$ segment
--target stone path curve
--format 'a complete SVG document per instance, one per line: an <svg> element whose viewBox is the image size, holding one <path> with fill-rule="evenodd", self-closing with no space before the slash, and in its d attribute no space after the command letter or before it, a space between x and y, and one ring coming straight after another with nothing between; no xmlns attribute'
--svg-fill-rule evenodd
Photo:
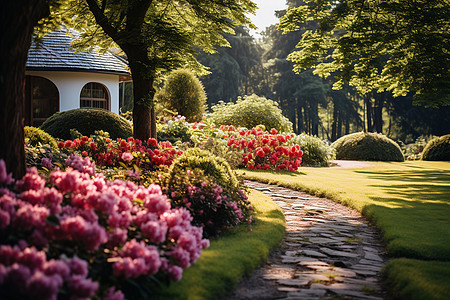
<svg viewBox="0 0 450 300"><path fill-rule="evenodd" d="M232 295L227 295L226 299L303 299L383 299L385 295L380 284L380 272L385 262L384 253L379 234L367 224L366 220L357 212L328 199L313 196L281 187L254 182L246 181L247 186L269 195L283 210L286 220L286 233L280 248L270 255L266 264L238 286Z"/></svg>

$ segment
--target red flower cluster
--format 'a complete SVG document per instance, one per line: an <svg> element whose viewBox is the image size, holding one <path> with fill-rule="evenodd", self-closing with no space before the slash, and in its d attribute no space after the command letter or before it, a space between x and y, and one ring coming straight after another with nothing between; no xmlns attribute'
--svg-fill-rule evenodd
<svg viewBox="0 0 450 300"><path fill-rule="evenodd" d="M108 138L102 143L96 142L91 138L84 136L73 141L69 140L58 143L58 148L78 152L84 156L89 156L95 161L97 165L108 166L117 166L121 163L127 164L134 164L139 167L143 167L149 169L154 166L158 166L163 165L170 166L175 156L183 153L174 149L171 143L162 141L158 143L155 139L150 139L145 143L130 136L127 140L123 139L118 139L114 141Z"/></svg>
<svg viewBox="0 0 450 300"><path fill-rule="evenodd" d="M289 141L294 135L285 135L279 134L275 129L271 129L270 133L257 127L250 130L245 128L241 129L237 131L234 126L228 126L222 125L219 129L229 132L229 137L226 144L233 149L237 149L244 150L242 164L249 169L278 170L283 170L296 171L301 165L303 152L298 145L289 145Z"/></svg>

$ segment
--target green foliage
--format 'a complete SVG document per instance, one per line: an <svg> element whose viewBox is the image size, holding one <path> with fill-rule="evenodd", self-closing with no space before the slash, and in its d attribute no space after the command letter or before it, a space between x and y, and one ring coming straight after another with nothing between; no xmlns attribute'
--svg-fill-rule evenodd
<svg viewBox="0 0 450 300"><path fill-rule="evenodd" d="M281 19L279 27L286 32L297 30L302 22L318 22L317 28L304 33L298 46L301 50L290 53L289 59L295 63L294 70L299 73L303 69L313 68L317 74L326 77L334 74L339 80L334 87L341 88L345 82L356 87L363 94L373 91L391 91L395 97L416 91L417 102L430 106L446 105L450 104L450 73L447 67L450 60L449 53L445 49L450 49L450 39L448 33L450 26L450 6L448 1L434 0L416 0L412 6L408 0L388 1L372 1L363 3L359 0L340 1L307 0L289 8L285 16Z"/></svg>
<svg viewBox="0 0 450 300"><path fill-rule="evenodd" d="M168 181L170 186L176 183L176 176L179 174L185 174L188 169L192 171L196 169L203 170L205 175L214 178L215 182L231 194L236 193L239 189L243 189L244 187L237 178L235 173L223 158L215 157L208 151L197 148L191 148L186 150L183 154L174 160L169 170L169 177Z"/></svg>
<svg viewBox="0 0 450 300"><path fill-rule="evenodd" d="M423 151L422 156L422 160L435 161L450 161L450 134L439 137L437 137L428 142Z"/></svg>
<svg viewBox="0 0 450 300"><path fill-rule="evenodd" d="M335 141L331 146L336 150L336 159L341 160L352 160L375 161L405 161L399 145L392 140L381 134L375 133L370 133L358 132L360 133L355 133L344 136Z"/></svg>
<svg viewBox="0 0 450 300"><path fill-rule="evenodd" d="M53 148L57 148L57 143L56 141L51 135L44 131L38 128L30 126L25 126L24 128L24 132L25 138L28 144L32 146L37 146L40 144L44 145L46 144Z"/></svg>
<svg viewBox="0 0 450 300"><path fill-rule="evenodd" d="M202 84L196 76L190 71L186 69L180 69L170 73L167 78L163 87L155 96L158 102L172 110L174 110L185 117L190 122L197 122L202 120L206 102L206 94Z"/></svg>
<svg viewBox="0 0 450 300"><path fill-rule="evenodd" d="M292 123L287 118L282 115L282 111L278 107L278 105L275 101L258 96L254 94L250 96L238 97L236 103L231 102L227 103L222 102L212 107L213 112L209 116L210 120L217 125L232 125L236 127L241 127L252 128L261 125L270 130L270 129L274 128L278 131L288 133L292 132Z"/></svg>
<svg viewBox="0 0 450 300"><path fill-rule="evenodd" d="M120 116L127 120L132 122L133 120L133 116L132 111L128 111L124 113L120 113Z"/></svg>
<svg viewBox="0 0 450 300"><path fill-rule="evenodd" d="M184 117L176 118L172 120L168 120L167 123L162 124L158 124L157 128L158 130L158 140L163 141L168 141L173 144L178 141L185 142L189 141L190 137L190 128L189 123L187 123Z"/></svg>
<svg viewBox="0 0 450 300"><path fill-rule="evenodd" d="M70 130L75 129L84 135L89 136L94 134L96 130L102 130L108 132L112 139L121 138L125 139L132 136L132 127L129 122L115 113L99 109L75 109L72 110L61 112L55 114L49 118L41 125L41 129L55 137L65 140L71 139Z"/></svg>
<svg viewBox="0 0 450 300"><path fill-rule="evenodd" d="M319 138L315 136L308 135L304 133L299 135L294 136L290 141L294 144L298 144L303 152L302 161L302 166L328 166L328 161L334 157L334 149L324 141Z"/></svg>

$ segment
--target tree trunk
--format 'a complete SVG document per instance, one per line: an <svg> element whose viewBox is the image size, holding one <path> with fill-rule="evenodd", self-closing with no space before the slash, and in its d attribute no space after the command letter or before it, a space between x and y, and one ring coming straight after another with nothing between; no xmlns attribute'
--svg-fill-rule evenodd
<svg viewBox="0 0 450 300"><path fill-rule="evenodd" d="M338 106L334 105L333 110L333 115L332 130L331 141L333 141L337 140L337 126L338 112L337 107Z"/></svg>
<svg viewBox="0 0 450 300"><path fill-rule="evenodd" d="M382 133L383 121L382 113L386 95L386 93L378 93L374 95L375 102L374 107L373 121L374 125L374 130L379 133Z"/></svg>
<svg viewBox="0 0 450 300"><path fill-rule="evenodd" d="M25 174L26 168L24 144L24 122L23 118L25 70L28 52L32 39L33 30L38 21L49 14L49 8L46 0L15 0L13 1L5 1L2 5L2 9L0 13L0 100L0 158L5 160L8 171L13 173L14 178L20 178Z"/></svg>
<svg viewBox="0 0 450 300"><path fill-rule="evenodd" d="M373 109L370 95L366 95L365 97L366 109L367 127L367 132L374 132L373 119Z"/></svg>
<svg viewBox="0 0 450 300"><path fill-rule="evenodd" d="M133 111L133 137L142 141L146 141L150 138L157 138L156 127L156 119L153 100L154 100L155 90L153 86L154 79L152 75L150 75L149 64L142 63L143 59L138 59L136 53L127 53L129 64L133 79L134 106Z"/></svg>

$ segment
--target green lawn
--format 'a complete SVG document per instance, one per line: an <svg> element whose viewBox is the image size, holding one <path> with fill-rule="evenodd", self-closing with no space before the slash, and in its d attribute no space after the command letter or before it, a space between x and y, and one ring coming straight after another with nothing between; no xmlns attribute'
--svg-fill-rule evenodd
<svg viewBox="0 0 450 300"><path fill-rule="evenodd" d="M184 271L182 279L178 282L172 284L164 289L159 299L216 299L232 291L238 282L245 276L249 275L259 266L265 262L270 251L280 243L285 231L285 223L284 216L280 208L267 196L259 192L253 191L248 195L256 213L255 224L252 225L252 231L248 231L248 226L244 225L236 231L212 241L210 247L203 251L202 255L196 263Z"/></svg>
<svg viewBox="0 0 450 300"><path fill-rule="evenodd" d="M391 294L403 299L448 299L450 282L450 162L435 162L413 161L400 163L374 163L374 166L357 169L319 168L302 168L297 173L248 171L239 171L247 178L287 186L330 198L343 203L360 211L370 219L382 232L388 253L392 260L386 270L386 277L391 281L389 285ZM445 279L439 282L440 289L436 289L436 274L442 275ZM415 292L418 288L421 292Z"/></svg>

